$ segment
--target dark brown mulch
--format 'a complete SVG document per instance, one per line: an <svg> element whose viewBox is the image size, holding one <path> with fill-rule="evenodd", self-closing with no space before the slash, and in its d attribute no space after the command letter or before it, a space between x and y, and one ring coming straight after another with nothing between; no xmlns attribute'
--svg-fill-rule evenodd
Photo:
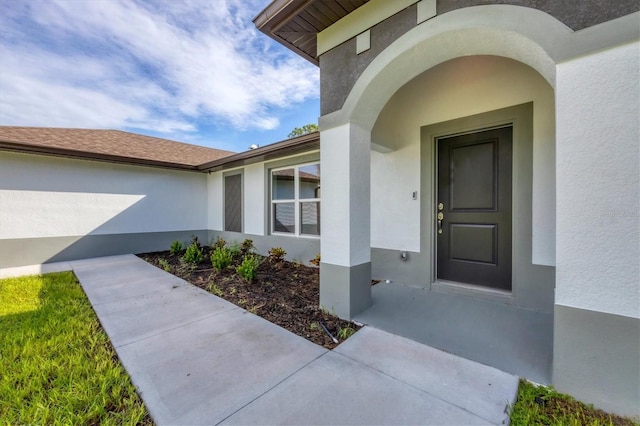
<svg viewBox="0 0 640 426"><path fill-rule="evenodd" d="M321 323L326 327L329 332L341 342L345 340L344 329L348 335L358 330L360 326L338 318L319 308L319 269L289 261L273 262L263 256L254 281L248 282L237 274L235 268L242 260L242 254L235 255L231 266L221 272L213 269L210 259L210 249L203 246L204 260L194 268L185 265L178 255L171 255L168 251L139 254L140 258L160 268L165 269L160 263L163 258L168 264L168 271L190 283L213 293L292 332L326 348L332 349L337 346L323 329Z"/></svg>

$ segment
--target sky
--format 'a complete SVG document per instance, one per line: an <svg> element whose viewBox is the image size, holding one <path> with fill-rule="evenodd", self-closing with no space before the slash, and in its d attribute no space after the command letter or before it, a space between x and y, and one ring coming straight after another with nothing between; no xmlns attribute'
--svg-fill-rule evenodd
<svg viewBox="0 0 640 426"><path fill-rule="evenodd" d="M265 145L285 139L292 129L308 123L316 123L319 115L319 71L317 67L277 43L256 29L252 20L271 0L0 0L0 125L116 129L238 152L247 150L251 144Z"/></svg>

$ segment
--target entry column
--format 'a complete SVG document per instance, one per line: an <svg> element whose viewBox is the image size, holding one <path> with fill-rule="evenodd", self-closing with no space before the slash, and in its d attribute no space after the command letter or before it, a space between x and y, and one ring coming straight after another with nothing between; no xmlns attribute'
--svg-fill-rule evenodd
<svg viewBox="0 0 640 426"><path fill-rule="evenodd" d="M351 318L371 305L370 219L370 132L352 123L321 131L322 200L321 205L322 228L321 233L320 297L321 307L342 318Z"/></svg>

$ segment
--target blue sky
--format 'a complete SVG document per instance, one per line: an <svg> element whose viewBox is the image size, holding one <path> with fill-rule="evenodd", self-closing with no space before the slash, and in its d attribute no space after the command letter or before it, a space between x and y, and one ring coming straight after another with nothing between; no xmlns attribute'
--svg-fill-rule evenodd
<svg viewBox="0 0 640 426"><path fill-rule="evenodd" d="M255 29L252 20L271 0L77 0L0 0L0 125L118 129L233 151L244 151L253 143L264 145L285 139L294 127L316 122L319 115L319 72L316 66L299 57Z"/></svg>

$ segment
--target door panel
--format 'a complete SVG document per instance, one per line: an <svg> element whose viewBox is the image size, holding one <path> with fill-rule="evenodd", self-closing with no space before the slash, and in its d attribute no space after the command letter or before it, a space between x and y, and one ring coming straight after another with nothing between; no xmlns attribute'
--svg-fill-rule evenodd
<svg viewBox="0 0 640 426"><path fill-rule="evenodd" d="M450 229L450 258L457 261L478 262L493 265L497 263L496 249L497 245L497 225L463 224L451 224Z"/></svg>
<svg viewBox="0 0 640 426"><path fill-rule="evenodd" d="M496 210L497 180L495 164L495 159L497 148L494 140L479 144L471 144L451 147L450 166L452 171L455 175L455 180L450 181L450 196L451 210L455 211L464 210Z"/></svg>
<svg viewBox="0 0 640 426"><path fill-rule="evenodd" d="M511 290L512 164L512 127L505 127L458 136L438 138L438 216L442 217L438 224L437 237L437 279L480 285L507 290Z"/></svg>

